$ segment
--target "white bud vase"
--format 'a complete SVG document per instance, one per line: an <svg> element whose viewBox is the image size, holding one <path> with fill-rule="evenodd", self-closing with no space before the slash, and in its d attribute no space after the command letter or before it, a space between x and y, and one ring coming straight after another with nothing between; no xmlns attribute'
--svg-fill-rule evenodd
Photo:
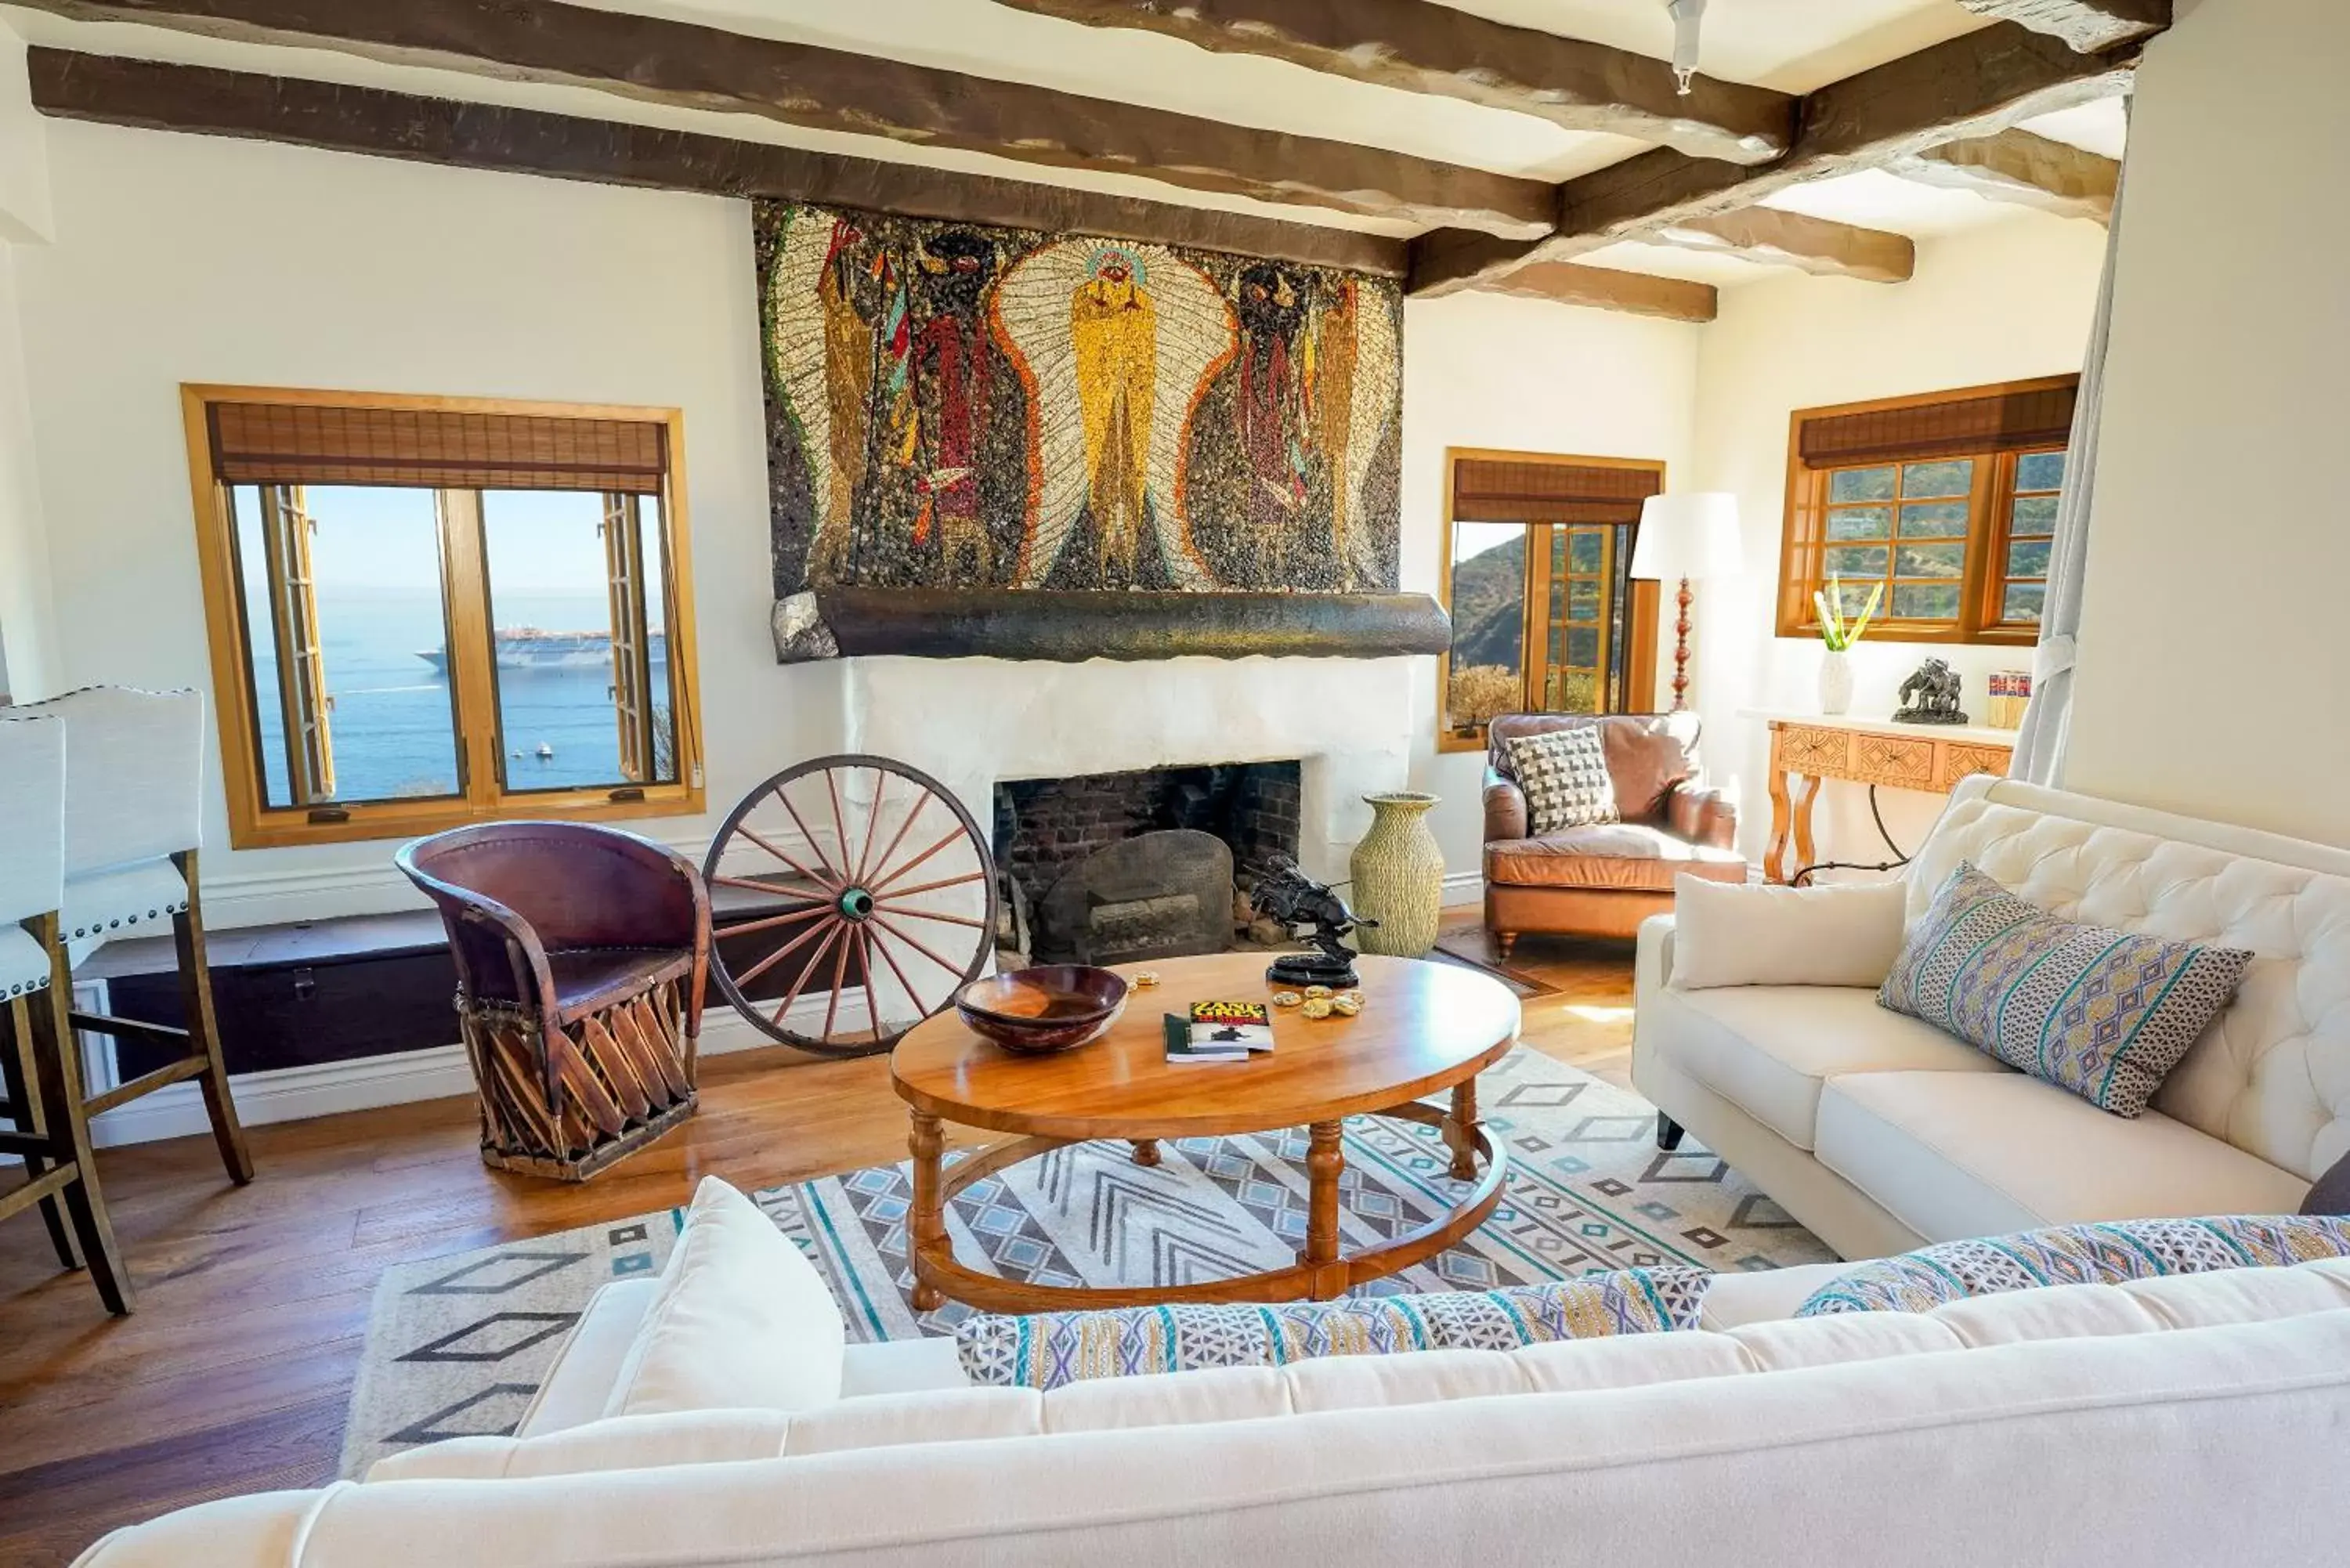
<svg viewBox="0 0 2350 1568"><path fill-rule="evenodd" d="M1818 676L1818 694L1820 711L1826 716L1840 716L1849 712L1854 692L1854 678L1850 664L1848 651L1824 649Z"/></svg>
<svg viewBox="0 0 2350 1568"><path fill-rule="evenodd" d="M1394 792L1362 796L1374 810L1373 826L1351 854L1351 908L1379 923L1375 927L1357 929L1353 939L1363 952L1412 958L1421 957L1434 945L1440 919L1444 870L1443 855L1424 818L1440 799L1431 794Z"/></svg>

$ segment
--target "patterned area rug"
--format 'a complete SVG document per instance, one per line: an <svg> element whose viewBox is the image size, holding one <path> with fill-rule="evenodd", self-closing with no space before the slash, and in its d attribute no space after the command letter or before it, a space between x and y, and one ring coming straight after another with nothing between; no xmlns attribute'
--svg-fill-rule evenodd
<svg viewBox="0 0 2350 1568"><path fill-rule="evenodd" d="M1692 1141L1668 1156L1653 1147L1654 1109L1643 1100L1534 1051L1517 1050L1479 1080L1489 1128L1509 1145L1513 1165L1502 1202L1487 1223L1458 1246L1367 1291L1482 1289L1644 1264L1684 1262L1721 1270L1754 1270L1825 1261L1833 1254L1752 1186ZM951 1226L959 1255L1010 1278L1092 1286L1182 1283L1277 1266L1292 1259L1305 1232L1305 1134L1299 1131L1167 1142L1159 1168L1136 1167L1124 1142L1073 1146L977 1183L960 1195ZM607 1280L658 1273L676 1236L682 1211L671 1210L390 1269L379 1285L347 1432L342 1469L354 1477L384 1454L427 1441L512 1430L589 1294ZM911 1192L904 1164L856 1170L755 1194L759 1204L820 1268L842 1303L852 1341L949 1333L967 1308L918 1314L909 1305L904 1224ZM1447 1154L1430 1128L1359 1117L1347 1123L1342 1225L1352 1242L1369 1243L1409 1231L1451 1203Z"/></svg>

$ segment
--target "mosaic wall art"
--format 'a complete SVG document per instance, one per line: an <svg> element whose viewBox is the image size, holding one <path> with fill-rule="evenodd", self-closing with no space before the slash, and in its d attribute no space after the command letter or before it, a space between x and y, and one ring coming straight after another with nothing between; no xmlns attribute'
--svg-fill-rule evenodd
<svg viewBox="0 0 2350 1568"><path fill-rule="evenodd" d="M1400 296L1392 279L1182 248L896 217L781 202L759 202L757 219L777 597L836 586L1046 589L1393 591L1398 582Z"/></svg>

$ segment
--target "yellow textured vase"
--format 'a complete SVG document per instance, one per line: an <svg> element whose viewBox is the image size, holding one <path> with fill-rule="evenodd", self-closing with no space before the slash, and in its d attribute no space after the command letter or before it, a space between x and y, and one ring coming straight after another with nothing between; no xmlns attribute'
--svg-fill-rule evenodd
<svg viewBox="0 0 2350 1568"><path fill-rule="evenodd" d="M1379 921L1378 927L1357 929L1353 940L1363 952L1400 957L1421 957L1433 947L1438 932L1443 894L1444 857L1424 817L1440 798L1425 793L1395 792L1363 795L1375 813L1371 829L1354 849L1350 860L1350 906L1358 915Z"/></svg>

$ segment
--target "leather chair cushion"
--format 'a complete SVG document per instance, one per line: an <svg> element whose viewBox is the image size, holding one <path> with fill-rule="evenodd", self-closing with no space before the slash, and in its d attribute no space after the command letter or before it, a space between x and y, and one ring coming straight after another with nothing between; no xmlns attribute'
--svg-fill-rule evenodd
<svg viewBox="0 0 2350 1568"><path fill-rule="evenodd" d="M1527 886L1670 893L1676 875L1688 874L1721 881L1745 881L1747 862L1734 850L1689 843L1648 824L1627 822L1569 829L1544 836L1490 842L1483 846L1484 875L1489 882Z"/></svg>
<svg viewBox="0 0 2350 1568"><path fill-rule="evenodd" d="M1515 779L1508 760L1509 738L1586 726L1597 726L1615 791L1618 814L1627 822L1654 821L1663 815L1667 796L1675 784L1697 775L1700 722L1693 712L1646 715L1506 714L1495 717L1489 725L1489 765L1504 778Z"/></svg>
<svg viewBox="0 0 2350 1568"><path fill-rule="evenodd" d="M660 981L684 975L690 971L692 955L691 950L631 948L574 949L546 954L559 1015L567 1022L643 992Z"/></svg>

